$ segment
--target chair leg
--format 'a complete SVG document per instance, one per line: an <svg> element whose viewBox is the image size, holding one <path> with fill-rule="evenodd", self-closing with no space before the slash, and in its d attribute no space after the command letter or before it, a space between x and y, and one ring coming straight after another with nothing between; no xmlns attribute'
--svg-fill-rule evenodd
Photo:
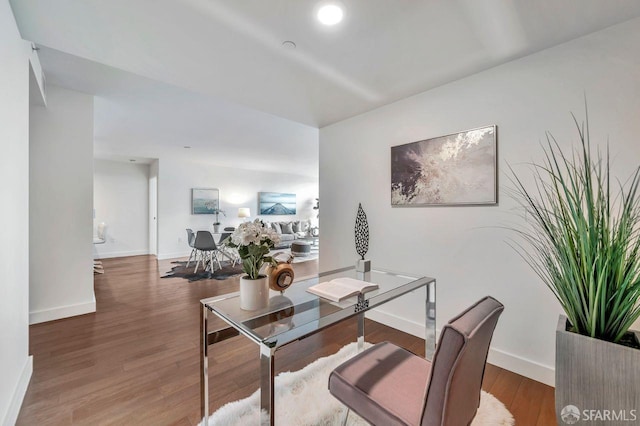
<svg viewBox="0 0 640 426"><path fill-rule="evenodd" d="M94 259L93 265L93 269L94 273L103 274L104 274L104 271L103 266L101 261L95 260Z"/></svg>
<svg viewBox="0 0 640 426"><path fill-rule="evenodd" d="M197 250L194 248L193 248L190 254L190 256L187 263L185 268L188 268L190 263L192 260L193 257L194 261L195 261L194 253L195 254L197 255Z"/></svg>
<svg viewBox="0 0 640 426"><path fill-rule="evenodd" d="M226 258L230 261L232 261L232 258L228 251L228 248L223 246L217 250L223 260Z"/></svg>
<svg viewBox="0 0 640 426"><path fill-rule="evenodd" d="M214 257L218 265L218 269L221 269L221 263L218 257L217 253L216 253L212 251L211 254L211 259L212 265ZM213 271L213 265L212 266L212 273Z"/></svg>
<svg viewBox="0 0 640 426"><path fill-rule="evenodd" d="M344 416L342 420L342 426L346 426L350 410L347 406L346 409Z"/></svg>
<svg viewBox="0 0 640 426"><path fill-rule="evenodd" d="M195 257L196 259L196 265L194 271L194 275L197 271L198 267L201 260L204 262L202 259L203 259L204 253L201 251L199 251L199 253L197 252ZM200 254L200 259L198 259L198 254Z"/></svg>
<svg viewBox="0 0 640 426"><path fill-rule="evenodd" d="M209 252L206 252L205 268L205 272L206 271L214 272L213 271L212 252L211 251L207 251Z"/></svg>
<svg viewBox="0 0 640 426"><path fill-rule="evenodd" d="M232 267L236 265L240 260L238 252L234 249L230 249L230 253L229 255L230 259L232 262Z"/></svg>
<svg viewBox="0 0 640 426"><path fill-rule="evenodd" d="M226 246L219 250L219 252L223 259L226 258L231 262L231 266L235 266L236 262L237 262L237 258L234 253L233 249L226 247Z"/></svg>

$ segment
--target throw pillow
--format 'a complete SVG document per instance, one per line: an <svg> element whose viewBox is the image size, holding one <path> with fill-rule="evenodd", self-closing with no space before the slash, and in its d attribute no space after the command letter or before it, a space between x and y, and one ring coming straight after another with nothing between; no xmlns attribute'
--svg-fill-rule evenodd
<svg viewBox="0 0 640 426"><path fill-rule="evenodd" d="M281 227L283 235L284 234L293 234L294 232L293 228L293 224L290 222L286 223L281 223Z"/></svg>
<svg viewBox="0 0 640 426"><path fill-rule="evenodd" d="M273 222L271 225L274 230L275 230L277 234L282 234L282 230L280 225L281 224L277 222Z"/></svg>
<svg viewBox="0 0 640 426"><path fill-rule="evenodd" d="M302 232L301 226L301 222L300 221L297 221L293 222L293 230L295 233Z"/></svg>
<svg viewBox="0 0 640 426"><path fill-rule="evenodd" d="M300 231L303 232L307 232L309 229L309 225L310 225L308 221L302 221L301 223L301 227Z"/></svg>

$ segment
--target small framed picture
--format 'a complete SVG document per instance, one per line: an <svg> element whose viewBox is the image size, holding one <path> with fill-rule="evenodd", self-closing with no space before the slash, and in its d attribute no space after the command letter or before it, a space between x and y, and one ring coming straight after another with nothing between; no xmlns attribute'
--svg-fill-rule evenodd
<svg viewBox="0 0 640 426"><path fill-rule="evenodd" d="M295 215L297 210L296 199L296 194L269 192L259 192L259 215Z"/></svg>
<svg viewBox="0 0 640 426"><path fill-rule="evenodd" d="M192 188L192 214L215 214L219 208L219 190L214 188Z"/></svg>

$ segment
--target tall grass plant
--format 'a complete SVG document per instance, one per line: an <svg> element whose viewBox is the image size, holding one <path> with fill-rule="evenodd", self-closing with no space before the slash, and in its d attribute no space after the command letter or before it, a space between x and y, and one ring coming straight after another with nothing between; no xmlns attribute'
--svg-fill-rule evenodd
<svg viewBox="0 0 640 426"><path fill-rule="evenodd" d="M640 168L625 182L611 182L608 143L604 158L600 149L592 150L587 119L585 124L580 125L574 115L574 121L579 134L580 144L569 152L564 152L554 137L547 131L547 141L543 143L544 159L542 164L531 164L532 184L520 177L510 168L514 197L522 208L526 226L516 230L520 237L514 246L560 302L575 332L606 341L619 342L640 315L640 241L639 237L640 207L638 192L640 181Z"/></svg>

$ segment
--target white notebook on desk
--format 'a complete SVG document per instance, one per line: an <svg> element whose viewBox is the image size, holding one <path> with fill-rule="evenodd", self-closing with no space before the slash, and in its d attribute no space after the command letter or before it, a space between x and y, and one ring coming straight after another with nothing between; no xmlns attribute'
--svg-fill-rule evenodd
<svg viewBox="0 0 640 426"><path fill-rule="evenodd" d="M339 302L347 298L352 297L360 293L365 293L380 288L377 284L346 277L336 278L330 281L322 282L308 288L306 291L335 302Z"/></svg>

